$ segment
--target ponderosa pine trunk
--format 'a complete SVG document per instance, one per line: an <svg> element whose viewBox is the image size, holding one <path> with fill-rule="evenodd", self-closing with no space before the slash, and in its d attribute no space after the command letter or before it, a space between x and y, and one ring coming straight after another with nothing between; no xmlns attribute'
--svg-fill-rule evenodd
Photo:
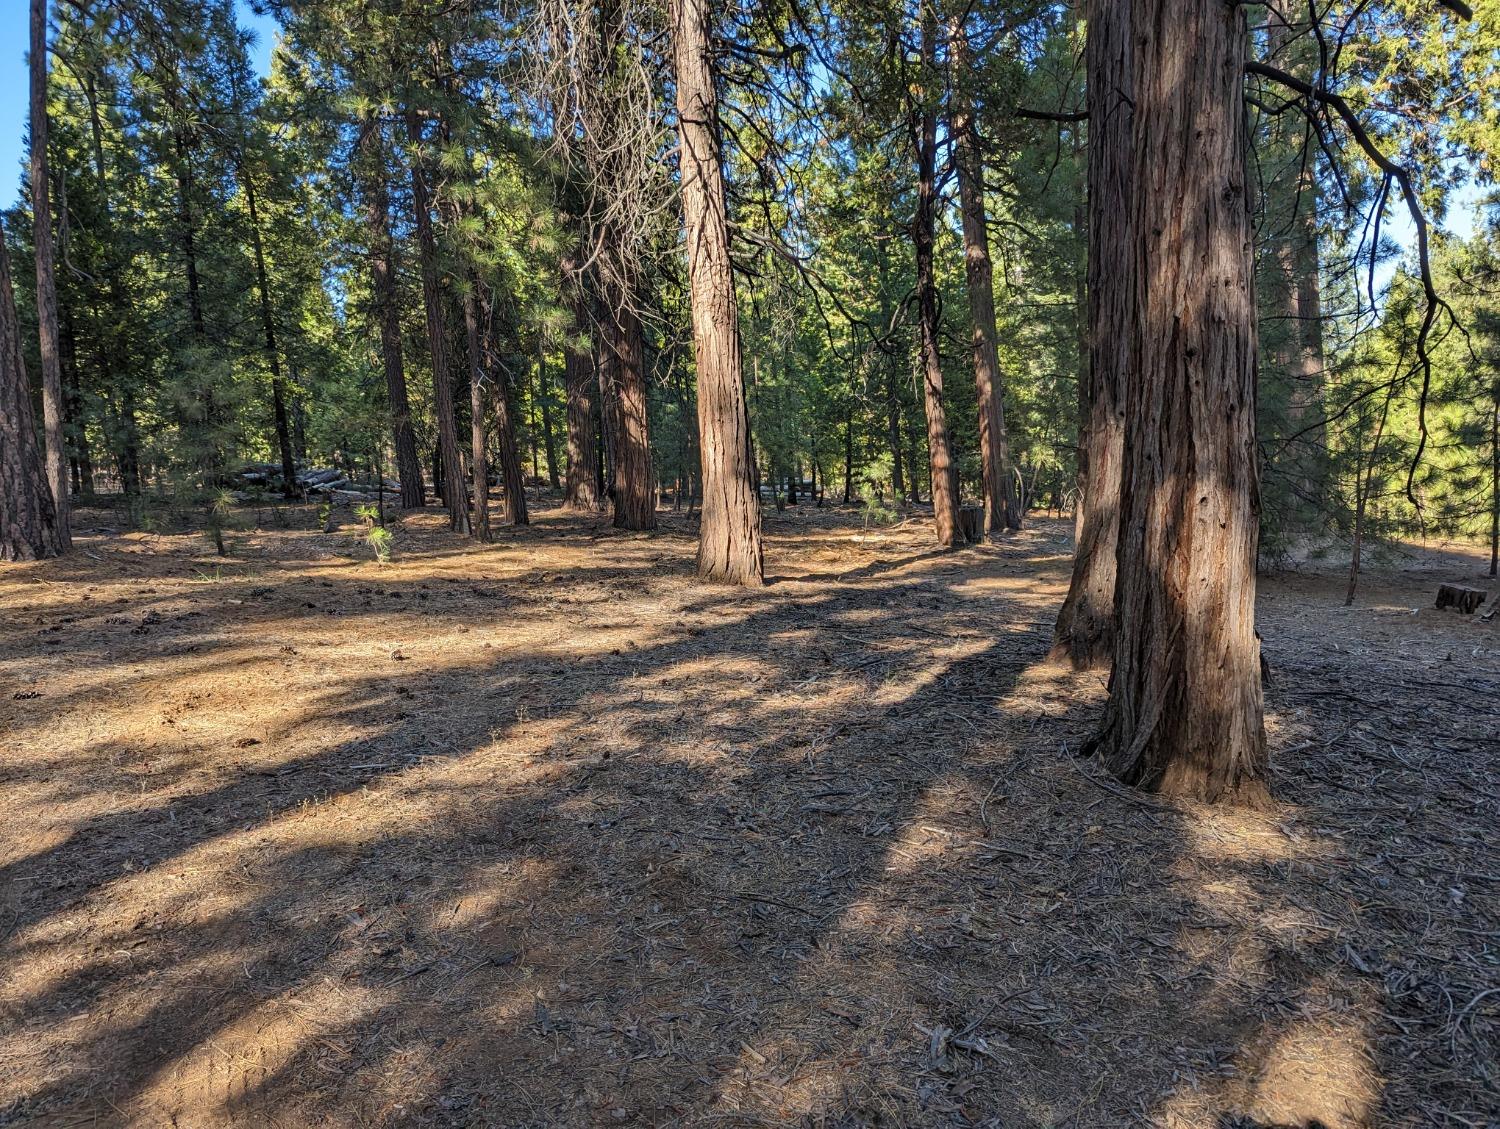
<svg viewBox="0 0 1500 1129"><path fill-rule="evenodd" d="M1500 379L1493 388L1493 409L1491 415L1491 522L1490 536L1491 556L1488 576L1495 577L1500 574Z"/></svg>
<svg viewBox="0 0 1500 1129"><path fill-rule="evenodd" d="M441 493L454 532L469 534L471 530L469 504L459 452L451 373L448 351L448 329L444 312L444 297L439 275L438 251L433 227L431 201L424 158L421 152L422 134L420 119L414 111L408 111L406 117L408 138L413 148L410 176L414 217L417 234L427 332L430 354L439 455L442 463Z"/></svg>
<svg viewBox="0 0 1500 1129"><path fill-rule="evenodd" d="M501 351L496 335L497 327L494 318L487 318L487 331L483 339L487 368L493 373L495 425L494 429L500 464L506 519L512 526L529 525L529 516L524 488L524 473L517 442L512 399L509 384L500 361Z"/></svg>
<svg viewBox="0 0 1500 1129"><path fill-rule="evenodd" d="M52 495L57 543L64 552L71 546L69 476L65 429L65 410L61 362L48 164L48 85L47 0L32 0L30 8L30 177L32 197L37 308L42 376L43 423L47 480Z"/></svg>
<svg viewBox="0 0 1500 1129"><path fill-rule="evenodd" d="M644 345L640 320L628 299L621 297L606 310L603 376L609 388L610 413L613 418L613 526L630 530L651 530L657 527L655 480L649 440L648 398L644 362Z"/></svg>
<svg viewBox="0 0 1500 1129"><path fill-rule="evenodd" d="M1285 346L1277 360L1289 385L1286 410L1287 432L1302 436L1291 456L1298 491L1309 503L1320 504L1326 491L1327 430L1324 419L1325 361L1322 329L1319 230L1320 198L1315 141L1290 114L1274 118L1275 157L1286 164L1269 188L1278 206L1273 215L1283 305L1282 314L1286 321ZM1276 64L1309 81L1315 80L1320 49L1310 27L1301 21L1306 9L1282 0L1269 5L1267 44Z"/></svg>
<svg viewBox="0 0 1500 1129"><path fill-rule="evenodd" d="M739 327L733 277L708 0L672 0L672 19L682 196L697 375L699 450L703 490L696 572L701 580L751 586L764 583L759 487L745 391Z"/></svg>
<svg viewBox="0 0 1500 1129"><path fill-rule="evenodd" d="M993 286L993 266L988 243L988 227L984 194L984 164L979 135L964 83L968 80L965 30L956 20L950 35L953 67L950 128L959 187L978 414L978 422L987 532L995 533L1023 527L1011 468L1004 410L1004 379L999 365L998 338Z"/></svg>
<svg viewBox="0 0 1500 1129"><path fill-rule="evenodd" d="M933 504L936 539L943 547L955 547L961 540L956 469L952 459L944 404L940 348L940 312L934 265L936 206L936 110L929 90L919 90L916 96L923 100L909 110L909 126L918 168L917 205L910 230L916 258L920 346L930 474L930 491ZM937 15L929 3L922 6L922 58L925 82L936 82Z"/></svg>
<svg viewBox="0 0 1500 1129"><path fill-rule="evenodd" d="M1080 373L1079 518L1070 586L1055 628L1052 658L1082 670L1107 666L1114 655L1116 551L1119 534L1124 428L1124 388L1131 361L1130 341L1135 322L1136 290L1130 271L1133 263L1132 214L1133 75L1128 3L1117 0L1089 0L1086 50L1087 104L1090 120L1088 151L1086 330L1088 353Z"/></svg>
<svg viewBox="0 0 1500 1129"><path fill-rule="evenodd" d="M117 462L123 492L128 496L140 495L140 474L139 431L134 394L127 383L121 392L119 408L112 412L106 441ZM103 141L103 126L98 92L93 70L86 73L84 89L89 115L92 157L100 191L100 204L105 227L112 227L109 179ZM99 351L99 377L104 388L116 388L115 374L125 368L121 362L123 329L119 318L107 318ZM120 265L112 248L106 260L100 295L107 310L118 311L121 307Z"/></svg>
<svg viewBox="0 0 1500 1129"><path fill-rule="evenodd" d="M1110 769L1124 781L1161 792L1206 800L1263 801L1266 758L1259 646L1254 623L1259 502L1255 435L1256 311L1243 71L1248 41L1244 8L1185 0L1132 0L1130 17L1134 49L1133 181L1128 206L1134 255L1126 275L1136 286L1137 304L1126 390L1125 466L1116 587L1117 632L1109 699L1097 746ZM1108 118L1090 124L1094 138L1111 134Z"/></svg>
<svg viewBox="0 0 1500 1129"><path fill-rule="evenodd" d="M394 246L390 228L389 197L386 182L387 170L379 122L372 117L363 122L359 146L362 151L366 222L370 251L373 303L375 307L403 509L421 508L425 503L423 476L413 431L405 377L395 273Z"/></svg>
<svg viewBox="0 0 1500 1129"><path fill-rule="evenodd" d="M491 540L489 510L489 474L485 417L485 363L487 356L483 345L477 281L471 276L462 298L466 351L469 364L472 496L473 512L469 523L470 535L476 542L487 543Z"/></svg>
<svg viewBox="0 0 1500 1129"><path fill-rule="evenodd" d="M62 305L60 325L60 357L62 369L66 412L71 492L76 496L93 495L95 490L92 456L88 440L84 398L78 363L76 337L70 308ZM62 208L66 215L66 201Z"/></svg>
<svg viewBox="0 0 1500 1129"><path fill-rule="evenodd" d="M882 351L879 360L884 370L885 382L885 419L888 443L892 458L891 485L895 502L899 505L906 496L903 462L900 389L895 357ZM877 255L877 272L879 292L881 296L881 328L889 331L893 325L894 313L889 295L889 281L885 255Z"/></svg>
<svg viewBox="0 0 1500 1129"><path fill-rule="evenodd" d="M540 409L543 438L543 448L549 488L555 491L560 488L560 480L553 423L550 378L547 367L545 343L539 345L537 357L537 396Z"/></svg>
<svg viewBox="0 0 1500 1129"><path fill-rule="evenodd" d="M25 366L4 233L0 228L0 561L26 561L59 556L66 548L58 523L41 451L38 446L29 382Z"/></svg>
<svg viewBox="0 0 1500 1129"><path fill-rule="evenodd" d="M196 129L179 119L173 126L179 231L189 327L194 348L203 353L211 347L203 304L195 209L197 190L196 172L193 159L198 136ZM226 457L222 430L224 414L215 382L210 378L195 382L192 389L201 411L201 441L197 451L200 480L204 491L215 491L222 481ZM226 555L221 523L212 518L210 530L219 556ZM175 116L182 113L175 95L169 95L168 103ZM205 494L204 504L210 507L208 516L212 517L212 494ZM192 418L189 410L184 415L184 422Z"/></svg>
<svg viewBox="0 0 1500 1129"><path fill-rule="evenodd" d="M1380 446L1397 386L1393 381L1388 387L1381 414L1374 432L1367 462L1356 444L1355 488L1356 500L1352 536L1351 561L1344 606L1352 606L1355 600L1362 564L1362 551L1365 517L1377 469ZM1359 408L1362 424L1368 406L1362 403Z"/></svg>
<svg viewBox="0 0 1500 1129"><path fill-rule="evenodd" d="M576 251L571 250L564 254L561 266L563 296L570 313L570 334L564 346L564 387L566 398L566 442L567 464L564 486L564 509L593 512L602 507L598 467L598 431L596 427L596 391L598 384L593 351L580 347L588 334L588 304Z"/></svg>
<svg viewBox="0 0 1500 1129"><path fill-rule="evenodd" d="M246 200L257 280L264 346L271 377L274 429L281 462L284 495L291 499L299 494L297 483L285 389L275 331L275 325L253 179L241 156L238 167Z"/></svg>

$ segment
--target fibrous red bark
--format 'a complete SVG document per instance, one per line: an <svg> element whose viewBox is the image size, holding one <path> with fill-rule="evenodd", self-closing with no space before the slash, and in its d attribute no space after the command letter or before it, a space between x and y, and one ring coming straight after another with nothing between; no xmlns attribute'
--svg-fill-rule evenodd
<svg viewBox="0 0 1500 1129"><path fill-rule="evenodd" d="M65 550L38 443L27 376L25 369L4 233L0 229L0 561L24 561L56 556Z"/></svg>
<svg viewBox="0 0 1500 1129"><path fill-rule="evenodd" d="M745 394L739 326L732 270L717 100L713 70L710 10L707 0L673 0L672 14L682 193L697 374L697 400L702 497L697 569L700 579L751 586L764 582L758 477Z"/></svg>
<svg viewBox="0 0 1500 1129"><path fill-rule="evenodd" d="M1248 38L1243 7L1199 4L1196 0L1132 0L1134 186L1128 202L1136 308L1125 387L1125 454L1116 585L1116 644L1106 717L1096 747L1119 778L1157 791L1207 800L1261 800L1266 762L1259 646L1254 627L1259 500L1255 438L1256 312L1242 83Z"/></svg>
<svg viewBox="0 0 1500 1129"><path fill-rule="evenodd" d="M1086 57L1089 123L1087 238L1087 324L1088 358L1080 373L1079 519L1070 587L1056 624L1052 657L1084 670L1110 663L1114 644L1114 606L1123 448L1123 387L1131 362L1130 341L1135 321L1136 291L1132 281L1132 215L1133 75L1128 1L1089 0Z"/></svg>

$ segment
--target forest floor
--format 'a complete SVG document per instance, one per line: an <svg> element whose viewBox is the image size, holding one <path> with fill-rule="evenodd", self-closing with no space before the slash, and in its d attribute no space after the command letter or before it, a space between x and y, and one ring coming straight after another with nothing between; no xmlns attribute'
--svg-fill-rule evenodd
<svg viewBox="0 0 1500 1129"><path fill-rule="evenodd" d="M1201 1126L1209 1128L1500 1125L1500 623L1431 610L1439 580L1478 582L1479 554L1413 549L1376 567L1349 610L1332 566L1264 578L1260 598L1276 808L1254 813L1158 801L1120 787L1074 755L1104 701L1104 680L1042 663L1069 566L1070 524L1045 518L997 544L935 553L926 520L864 532L857 516L809 509L767 516L769 587L749 593L694 584L692 529L670 513L653 536L551 511L482 549L454 539L437 512L408 517L383 568L347 533L318 534L310 508L295 508L214 559L201 536L118 532L106 511L81 511L76 554L0 574L0 1126Z"/></svg>

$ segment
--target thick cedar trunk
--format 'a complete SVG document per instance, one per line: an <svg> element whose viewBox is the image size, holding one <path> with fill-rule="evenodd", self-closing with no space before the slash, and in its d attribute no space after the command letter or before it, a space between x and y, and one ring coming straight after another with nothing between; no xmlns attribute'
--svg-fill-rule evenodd
<svg viewBox="0 0 1500 1129"><path fill-rule="evenodd" d="M934 270L934 251L936 208L936 112L929 99L926 105L911 108L910 128L918 166L917 205L911 228L916 260L921 362L927 431L930 490L933 503L936 539L941 546L952 547L961 542L956 468L951 457L948 429L942 395L942 374L939 347L939 301ZM922 19L922 57L927 79L934 81L937 28L935 12L925 4Z"/></svg>
<svg viewBox="0 0 1500 1129"><path fill-rule="evenodd" d="M448 348L448 336L426 170L419 150L422 139L420 120L414 112L407 112L407 129L414 151L410 174L432 374L439 454L442 464L442 498L450 516L450 528L459 533L470 533L469 505L459 453Z"/></svg>
<svg viewBox="0 0 1500 1129"><path fill-rule="evenodd" d="M29 383L25 370L4 233L0 229L0 561L25 561L57 556L66 550L37 440Z"/></svg>
<svg viewBox="0 0 1500 1129"><path fill-rule="evenodd" d="M563 505L570 510L597 511L602 504L597 465L598 436L595 419L595 394L598 384L593 352L580 347L588 327L588 303L583 290L584 283L575 251L564 254L562 265L563 296L571 315L570 334L564 346L564 387L566 399L566 441L567 461Z"/></svg>
<svg viewBox="0 0 1500 1129"><path fill-rule="evenodd" d="M48 75L47 0L32 0L30 10L30 172L34 226L36 293L42 375L43 417L47 479L53 500L57 543L63 551L71 546L69 478L65 432L65 410L61 366L47 147L49 134L47 108Z"/></svg>
<svg viewBox="0 0 1500 1129"><path fill-rule="evenodd" d="M1259 505L1255 437L1256 312L1242 86L1247 39L1244 7L1203 5L1194 0L1132 0L1135 189L1128 202L1135 253L1127 277L1135 281L1138 301L1126 387L1126 451L1116 589L1117 637L1105 724L1096 743L1112 771L1127 783L1205 800L1263 800L1266 757L1259 648L1254 626Z"/></svg>
<svg viewBox="0 0 1500 1129"><path fill-rule="evenodd" d="M253 179L242 158L239 168L248 211L252 248L256 271L264 346L271 377L274 429L281 462L284 495L290 498L298 496L295 467L285 389L275 331L275 326Z"/></svg>
<svg viewBox="0 0 1500 1129"><path fill-rule="evenodd" d="M385 162L378 121L367 119L363 124L360 145L364 150L365 206L372 277L372 292L377 319L403 509L418 508L425 504L422 470L411 422L402 351L399 310L397 302L393 240L391 236Z"/></svg>
<svg viewBox="0 0 1500 1129"><path fill-rule="evenodd" d="M644 360L644 345L640 320L628 301L618 300L606 311L603 376L609 390L608 401L613 422L613 524L617 529L648 530L656 528L655 482L649 439L648 402Z"/></svg>
<svg viewBox="0 0 1500 1129"><path fill-rule="evenodd" d="M962 25L954 25L951 37L954 68L950 130L955 146L954 157L959 185L978 412L978 423L987 530L992 533L1021 528L1022 519L1014 489L1004 411L1004 382L999 363L992 262L988 242L988 229L983 186L983 157L971 107L963 86L967 61Z"/></svg>
<svg viewBox="0 0 1500 1129"><path fill-rule="evenodd" d="M759 489L743 377L741 346L731 261L708 0L672 0L672 14L682 193L696 362L700 460L703 488L697 566L699 579L751 586L764 582Z"/></svg>
<svg viewBox="0 0 1500 1129"><path fill-rule="evenodd" d="M1069 590L1056 624L1052 657L1084 670L1107 666L1113 654L1116 550L1120 526L1124 409L1123 391L1131 360L1129 341L1135 324L1136 292L1132 279L1132 182L1133 78L1128 6L1112 0L1090 0L1086 56L1089 115L1086 315L1088 355L1080 373L1079 502L1081 509Z"/></svg>
<svg viewBox="0 0 1500 1129"><path fill-rule="evenodd" d="M478 284L471 276L462 299L466 350L469 363L471 442L471 463L473 510L469 532L474 540L484 543L491 541L489 510L489 475L485 426L485 362L487 358L480 322Z"/></svg>

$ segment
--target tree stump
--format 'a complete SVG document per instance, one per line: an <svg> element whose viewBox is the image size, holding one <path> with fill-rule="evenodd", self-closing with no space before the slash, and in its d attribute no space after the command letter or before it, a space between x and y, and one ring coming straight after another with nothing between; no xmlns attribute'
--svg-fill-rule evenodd
<svg viewBox="0 0 1500 1129"><path fill-rule="evenodd" d="M1437 593L1436 608L1441 610L1451 608L1465 615L1471 614L1483 604L1489 595L1486 591L1459 585L1441 584Z"/></svg>
<svg viewBox="0 0 1500 1129"><path fill-rule="evenodd" d="M983 540L984 510L983 506L964 506L959 510L960 526L961 532L966 540L971 543L978 543Z"/></svg>

